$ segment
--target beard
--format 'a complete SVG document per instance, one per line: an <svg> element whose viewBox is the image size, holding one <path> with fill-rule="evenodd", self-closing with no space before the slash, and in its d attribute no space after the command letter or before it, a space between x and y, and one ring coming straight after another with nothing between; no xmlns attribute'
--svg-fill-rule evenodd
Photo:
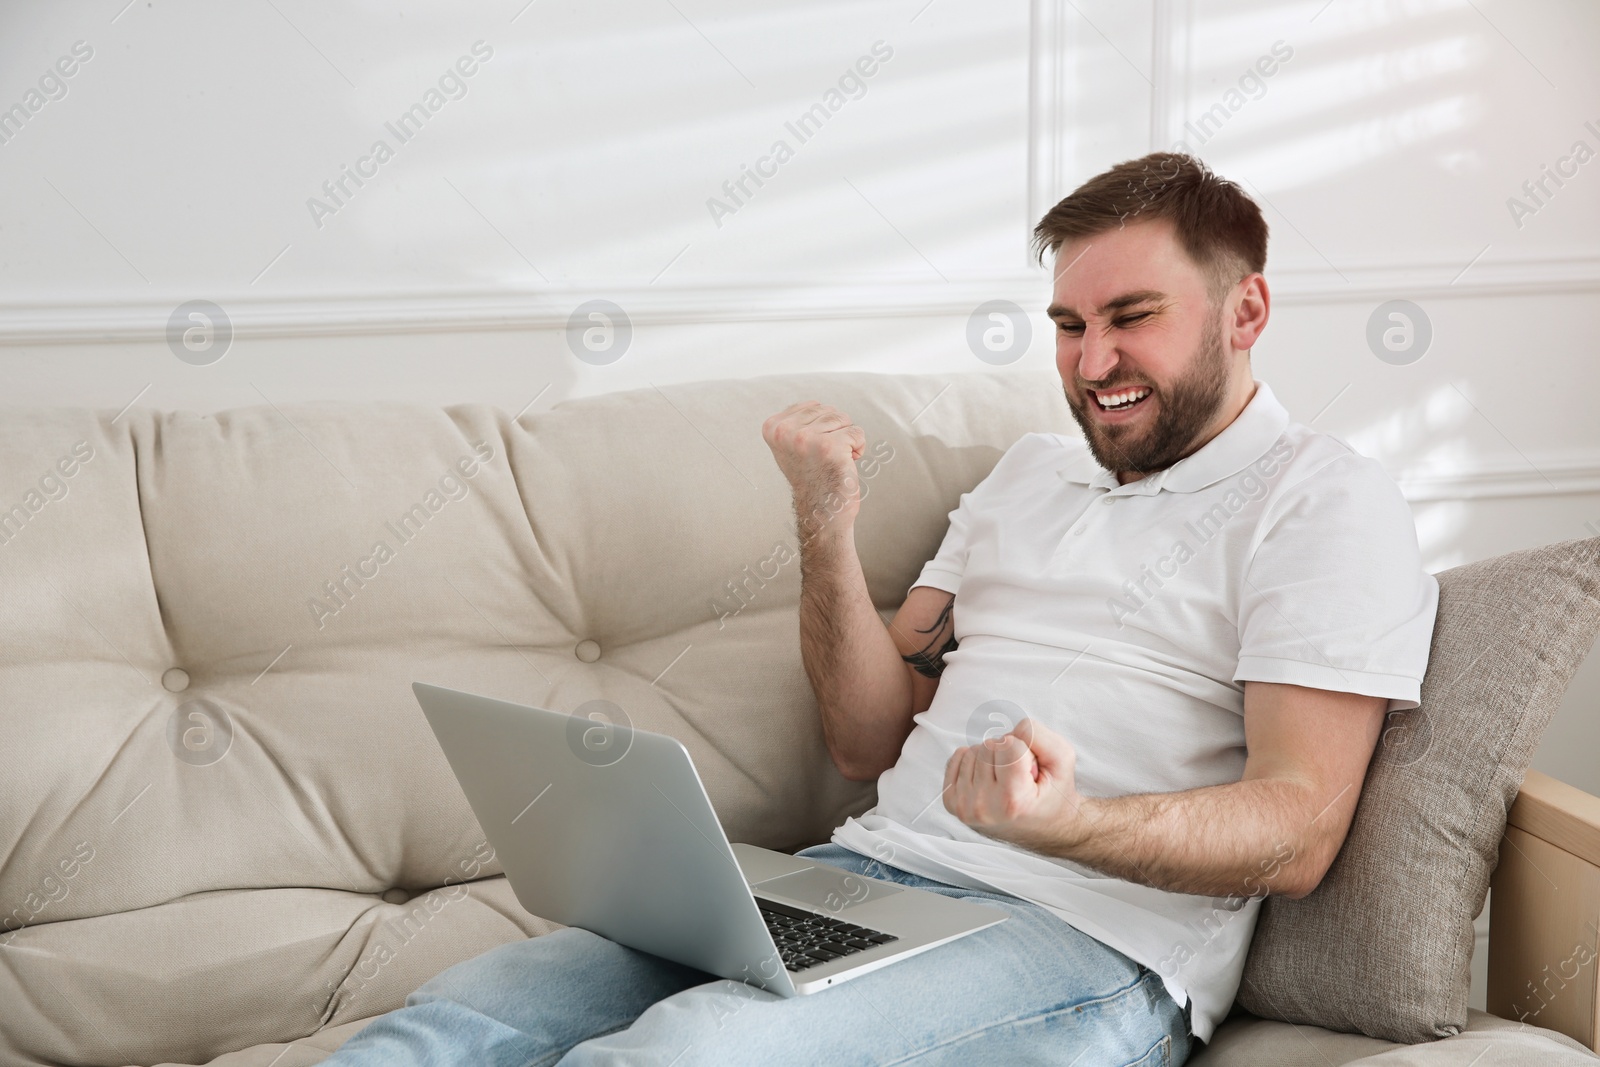
<svg viewBox="0 0 1600 1067"><path fill-rule="evenodd" d="M1086 406L1097 402L1088 395L1081 406L1063 385L1063 390L1072 413L1096 461L1108 471L1148 474L1166 469L1189 453L1191 446L1219 412L1227 395L1229 367L1222 343L1221 314L1214 315L1185 375L1164 388L1151 385L1152 393L1143 403L1160 400L1154 419L1143 424L1103 424L1086 410ZM1110 382L1103 391L1117 389L1120 383Z"/></svg>

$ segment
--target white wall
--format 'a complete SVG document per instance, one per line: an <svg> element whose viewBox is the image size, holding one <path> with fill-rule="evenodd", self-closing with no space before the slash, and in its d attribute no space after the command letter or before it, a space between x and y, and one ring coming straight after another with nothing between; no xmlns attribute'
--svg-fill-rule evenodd
<svg viewBox="0 0 1600 1067"><path fill-rule="evenodd" d="M87 5L12 0L0 8L0 105L42 103L0 147L0 402L210 409L313 398L484 401L540 411L568 397L687 380L816 369L983 370L965 341L968 318L984 300L1010 299L1033 313L1032 343L1012 368L1050 366L1046 276L1025 255L1029 228L1045 208L1104 165L1183 142L1262 199L1272 230L1273 322L1255 352L1256 370L1296 414L1381 459L1411 495L1430 569L1600 531L1600 360L1600 160L1600 6L1560 0L1083 0L798 2L705 0L458 4L109 2ZM1539 752L1534 765L1600 793L1600 662L1590 660ZM1433 330L1427 354L1403 366L1379 361L1366 340L1374 309L1396 298L1415 302ZM219 362L191 366L168 345L169 319L191 299L219 304L236 336ZM605 365L575 357L566 326L576 307L598 297L622 307L633 333L623 356ZM405 143L386 129L480 41L474 71ZM875 68L804 143L787 127L879 43ZM721 190L782 139L794 153L735 206ZM394 155L335 202L320 189L383 138ZM48 94L26 95L78 41L93 55ZM715 217L712 196L738 210Z"/></svg>

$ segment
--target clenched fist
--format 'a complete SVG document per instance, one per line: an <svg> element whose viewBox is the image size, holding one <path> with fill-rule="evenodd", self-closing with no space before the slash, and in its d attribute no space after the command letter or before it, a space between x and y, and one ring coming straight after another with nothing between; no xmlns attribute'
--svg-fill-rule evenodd
<svg viewBox="0 0 1600 1067"><path fill-rule="evenodd" d="M801 539L806 541L828 528L844 532L852 527L860 505L860 482L855 463L866 450L866 434L843 412L814 400L795 403L763 422L762 433L780 468L792 486Z"/></svg>
<svg viewBox="0 0 1600 1067"><path fill-rule="evenodd" d="M944 778L944 802L947 809L965 824L983 834L1041 853L1059 854L1062 845L1077 838L1084 830L1083 798L1077 793L1075 782L1075 749L1065 738L1030 719L1024 719L1007 734L955 750L948 762Z"/></svg>

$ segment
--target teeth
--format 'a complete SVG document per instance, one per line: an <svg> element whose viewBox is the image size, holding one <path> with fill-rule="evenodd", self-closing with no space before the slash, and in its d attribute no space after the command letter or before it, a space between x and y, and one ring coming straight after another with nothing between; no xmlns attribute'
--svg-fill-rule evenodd
<svg viewBox="0 0 1600 1067"><path fill-rule="evenodd" d="M1112 394L1097 394L1098 399L1102 406L1110 408L1124 405L1134 400L1141 399L1151 391L1147 388L1139 388Z"/></svg>

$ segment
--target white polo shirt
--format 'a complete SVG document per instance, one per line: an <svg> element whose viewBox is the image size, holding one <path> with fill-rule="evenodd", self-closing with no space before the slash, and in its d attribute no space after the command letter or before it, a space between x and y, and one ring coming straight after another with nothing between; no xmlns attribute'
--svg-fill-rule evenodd
<svg viewBox="0 0 1600 1067"><path fill-rule="evenodd" d="M1009 447L983 482L961 497L941 546L914 582L958 594L952 616L959 648L948 655L932 705L917 717L896 765L879 777L877 806L835 830L833 841L925 877L1027 898L1160 974L1179 1005L1192 998L1191 1028L1207 1042L1235 997L1259 906L1256 885L1272 888L1269 874L1231 898L1189 895L1144 886L982 836L949 814L940 797L945 766L955 749L1008 729L1026 714L1065 736L1076 748L1077 787L1087 797L1178 791L1241 780L1246 758L1243 682L1254 679L1389 698L1389 711L1416 707L1429 652L1439 587L1422 565L1413 519L1405 498L1377 461L1357 454L1340 439L1292 422L1267 385L1257 380L1253 397L1235 421L1202 448L1165 470L1125 485L1097 464L1083 442L1061 434L1029 433Z"/></svg>

